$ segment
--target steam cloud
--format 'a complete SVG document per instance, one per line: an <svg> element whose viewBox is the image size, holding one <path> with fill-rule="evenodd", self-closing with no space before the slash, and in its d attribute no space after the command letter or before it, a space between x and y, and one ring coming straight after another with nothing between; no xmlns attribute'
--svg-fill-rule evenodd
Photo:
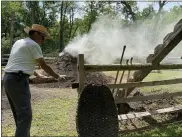
<svg viewBox="0 0 182 137"><path fill-rule="evenodd" d="M89 33L81 36L80 35L76 37L65 47L64 51L70 53L71 55L76 57L79 54L83 54L86 61L91 64L111 64L117 59L121 57L123 46L126 45L126 49L125 51L124 58L127 59L134 57L134 63L138 58L137 62L141 62L138 60L146 60L146 57L154 52L154 48L159 44L163 43L163 38L169 33L173 31L175 25L179 20L169 24L160 24L160 26L156 26L156 20L150 20L149 23L138 22L132 27L127 27L123 25L121 20L117 17L114 18L108 15L104 16L100 16L92 26L92 28ZM170 53L169 57L177 57L177 61L181 61L180 58L182 55L181 51L182 47L182 42L180 42L176 48ZM170 60L163 60L166 62L170 62Z"/></svg>

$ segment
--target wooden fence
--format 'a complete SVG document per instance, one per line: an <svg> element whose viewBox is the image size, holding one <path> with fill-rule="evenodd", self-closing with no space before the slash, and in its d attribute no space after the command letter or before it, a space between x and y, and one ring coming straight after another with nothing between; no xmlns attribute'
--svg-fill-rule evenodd
<svg viewBox="0 0 182 137"><path fill-rule="evenodd" d="M9 56L11 54L3 54L1 57L1 66L6 66L7 62L8 62ZM45 61L47 62L51 61L55 59L55 57L44 57Z"/></svg>
<svg viewBox="0 0 182 137"><path fill-rule="evenodd" d="M140 64L124 65L117 64L111 65L94 65L84 64L84 56L83 54L79 54L78 59L78 83L74 83L73 86L73 88L77 88L78 94L80 94L84 87L84 80L85 78L84 73L88 71L109 71L128 70L148 70L146 69L153 70L172 69L182 69L182 64L162 64L156 65L148 64L138 65ZM177 84L182 83L182 78L174 78L176 79L163 80L159 81L143 82L132 82L117 84L107 84L106 86L113 89L114 88L127 88L136 87L153 86L162 85ZM139 101L152 100L167 99L178 96L182 96L182 92L175 92L171 93L165 93L154 95L143 96L131 97L126 97L115 98L116 105L118 103L135 102ZM182 110L182 105L178 105L170 108L166 108L154 111L156 112L138 112L136 115L135 113L131 114L126 114L120 115L119 120L123 120L128 119L151 115L155 114L162 113L177 111Z"/></svg>

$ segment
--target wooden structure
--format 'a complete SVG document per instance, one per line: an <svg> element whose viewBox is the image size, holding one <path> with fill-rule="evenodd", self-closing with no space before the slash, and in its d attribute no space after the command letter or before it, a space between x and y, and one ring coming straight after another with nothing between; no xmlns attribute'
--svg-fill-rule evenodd
<svg viewBox="0 0 182 137"><path fill-rule="evenodd" d="M9 56L11 54L3 54L1 57L1 66L6 66L7 62L8 62ZM44 60L47 62L51 62L56 59L55 58L55 57L44 57Z"/></svg>
<svg viewBox="0 0 182 137"><path fill-rule="evenodd" d="M155 65L149 64L139 65L135 64L126 66L127 65L121 65L117 64L113 65L94 65L84 64L84 56L85 55L81 54L78 57L78 82L80 83L75 83L73 84L74 88L78 88L78 94L80 95L84 87L84 73L88 71L115 71L119 69L120 70L142 70L155 69L159 70L164 69L182 69L182 64L161 64ZM182 78L174 78L176 79L163 80L159 81L143 82L132 82L117 84L108 84L105 86L107 86L112 89L115 88L131 88L149 86L165 85L182 83ZM172 93L165 93L153 95L144 96L128 97L121 97L123 96L116 97L115 95L115 103L118 104L123 103L150 100L169 99L178 96L182 96L182 92L174 92ZM118 117L119 120L123 120L137 118L144 116L148 116L158 114L182 110L182 105L178 105L173 107L161 109L149 112L141 112L129 114L123 114Z"/></svg>
<svg viewBox="0 0 182 137"><path fill-rule="evenodd" d="M182 83L182 78L178 78L174 79L158 81L146 82L141 82L152 70L173 69L182 69L182 64L160 64L160 63L178 44L182 39L182 18L175 26L173 32L170 33L164 38L163 43L158 45L155 49L154 54L150 54L147 58L147 64L140 65L138 64L124 65L120 64L106 65L94 65L84 64L84 55L82 54L81 53L78 57L78 83L74 83L74 88L77 87L78 89L78 94L80 94L83 89L84 85L84 73L87 71L114 71L123 70L123 72L126 70L136 70L133 75L133 78L128 79L127 82L129 83L110 84L106 85L110 88L121 88L126 89L126 93L118 96L116 96L113 94L115 98L115 103L118 104L129 102L134 102L148 100L156 100L161 99L170 98L178 96L182 96L182 92L169 93L165 93L156 95L143 96L133 97L127 97L133 90L136 87L153 86L162 85L175 84ZM141 112L130 114L126 114L120 115L119 120L122 120L135 118L157 114L176 111L182 110L182 105L178 105L173 107L161 109L150 112ZM117 92L122 92L118 90Z"/></svg>

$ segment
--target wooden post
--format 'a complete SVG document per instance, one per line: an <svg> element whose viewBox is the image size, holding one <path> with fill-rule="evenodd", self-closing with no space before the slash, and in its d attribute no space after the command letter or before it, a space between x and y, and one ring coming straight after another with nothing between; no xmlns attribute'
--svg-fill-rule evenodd
<svg viewBox="0 0 182 137"><path fill-rule="evenodd" d="M78 67L77 65L78 71L78 83L79 81L78 94L80 95L83 89L84 85L84 54L79 54L78 59Z"/></svg>

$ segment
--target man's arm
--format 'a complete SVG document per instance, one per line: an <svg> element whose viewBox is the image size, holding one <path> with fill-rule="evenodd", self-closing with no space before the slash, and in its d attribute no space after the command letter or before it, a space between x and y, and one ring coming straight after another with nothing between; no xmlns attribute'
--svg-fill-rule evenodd
<svg viewBox="0 0 182 137"><path fill-rule="evenodd" d="M36 60L36 61L41 67L44 71L53 77L57 79L59 78L59 75L53 71L53 69L48 65L46 63L44 59L45 58L39 58L37 59Z"/></svg>

